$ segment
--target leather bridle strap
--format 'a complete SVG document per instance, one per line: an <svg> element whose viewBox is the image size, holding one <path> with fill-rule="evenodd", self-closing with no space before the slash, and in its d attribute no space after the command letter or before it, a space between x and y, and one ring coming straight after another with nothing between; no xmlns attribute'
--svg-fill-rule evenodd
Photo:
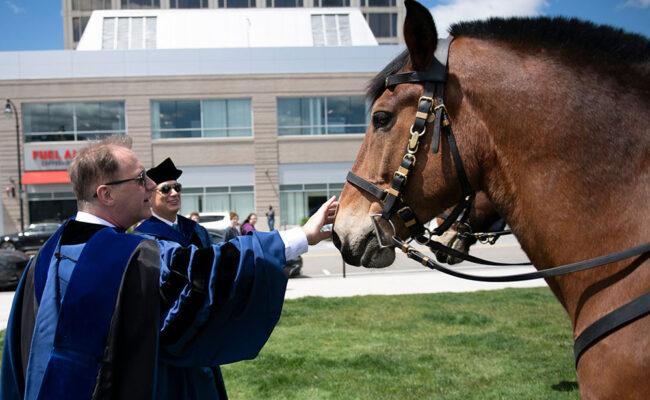
<svg viewBox="0 0 650 400"><path fill-rule="evenodd" d="M470 280L486 282L511 282L553 277L570 273L581 271L608 264L620 261L631 257L650 252L650 242L638 246L602 256L570 264L550 268L529 273L503 276L480 276L468 274L449 269L435 262L414 248L409 244L393 236L393 242L397 248L401 249L407 256L419 262L428 268L461 278Z"/></svg>

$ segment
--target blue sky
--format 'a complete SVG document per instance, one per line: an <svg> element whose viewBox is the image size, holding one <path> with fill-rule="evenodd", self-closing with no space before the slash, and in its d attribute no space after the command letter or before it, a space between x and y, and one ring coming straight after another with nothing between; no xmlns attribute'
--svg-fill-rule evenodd
<svg viewBox="0 0 650 400"><path fill-rule="evenodd" d="M650 37L650 0L475 0L423 0L423 4L432 11L438 27L439 36L444 36L442 33L448 24L464 19L477 19L489 16L533 15L543 15L552 16L561 15L580 18L603 24L608 24ZM50 50L63 49L62 0L0 0L0 25L3 29L0 41L0 51L41 50Z"/></svg>

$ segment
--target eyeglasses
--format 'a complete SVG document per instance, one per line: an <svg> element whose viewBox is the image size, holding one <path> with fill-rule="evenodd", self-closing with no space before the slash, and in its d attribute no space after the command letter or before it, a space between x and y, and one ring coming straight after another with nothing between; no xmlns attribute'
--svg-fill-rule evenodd
<svg viewBox="0 0 650 400"><path fill-rule="evenodd" d="M136 181L139 185L144 187L146 184L146 180L147 178L146 173L146 169L143 169L139 175L133 178L109 182L104 184L105 185L116 185L124 183L131 181Z"/></svg>
<svg viewBox="0 0 650 400"><path fill-rule="evenodd" d="M146 185L147 177L146 173L146 169L143 169L137 177L120 180L108 182L103 184L108 186L112 185L116 185L124 183L131 181L134 181L140 185L140 186L145 187ZM93 197L97 197L97 196L96 192L93 196Z"/></svg>
<svg viewBox="0 0 650 400"><path fill-rule="evenodd" d="M171 191L173 188L177 193L181 193L182 189L182 185L179 183L175 183L171 185L167 184L166 184L159 188L157 191L164 195L168 195Z"/></svg>

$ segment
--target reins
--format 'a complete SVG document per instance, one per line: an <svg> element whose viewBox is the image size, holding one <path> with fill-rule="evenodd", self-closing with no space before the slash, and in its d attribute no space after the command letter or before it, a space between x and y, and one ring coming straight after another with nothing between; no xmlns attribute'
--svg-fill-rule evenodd
<svg viewBox="0 0 650 400"><path fill-rule="evenodd" d="M399 239L391 219L393 214L397 214L409 230L410 238L434 251L438 250L458 258L489 265L524 265L528 263L503 263L487 261L470 256L431 240L433 235L441 235L453 224L463 212L464 218L468 215L475 197L475 192L469 182L458 150L448 114L444 102L444 92L447 79L447 64L449 49L453 38L439 39L430 68L427 72L418 71L399 73L388 76L385 81L385 87L389 87L405 83L423 83L424 89L423 94L418 101L418 108L413 125L410 130L410 138L399 168L394 173L390 188L384 189L351 172L347 176L348 182L378 199L383 205L382 213L371 216L378 242L381 248L397 247L410 257L427 267L459 278L487 282L509 282L554 277L565 274L586 270L650 252L650 242L614 253L574 263L528 273L504 276L480 276L462 273L444 267L414 248L406 241ZM453 161L462 191L462 200L453 210L443 224L431 231L420 222L413 210L404 200L402 195L409 175L415 164L420 141L426 132L426 125L433 122L432 143L432 153L437 153L439 149L441 131L445 132ZM629 323L650 313L650 291L627 303L596 321L581 333L574 343L574 350L576 367L582 354L600 339ZM393 230L392 242L384 244L377 218L381 218L388 222Z"/></svg>

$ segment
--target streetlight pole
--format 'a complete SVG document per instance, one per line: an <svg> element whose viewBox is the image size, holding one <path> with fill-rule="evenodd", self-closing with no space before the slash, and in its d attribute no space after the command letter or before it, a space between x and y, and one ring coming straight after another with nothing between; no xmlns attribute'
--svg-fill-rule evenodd
<svg viewBox="0 0 650 400"><path fill-rule="evenodd" d="M18 169L18 186L19 198L20 220L20 230L23 231L24 229L23 197L22 179L21 162L20 144L19 133L19 118L18 111L14 103L10 99L6 99L5 114L9 119L13 115L15 119L16 135L17 165Z"/></svg>

